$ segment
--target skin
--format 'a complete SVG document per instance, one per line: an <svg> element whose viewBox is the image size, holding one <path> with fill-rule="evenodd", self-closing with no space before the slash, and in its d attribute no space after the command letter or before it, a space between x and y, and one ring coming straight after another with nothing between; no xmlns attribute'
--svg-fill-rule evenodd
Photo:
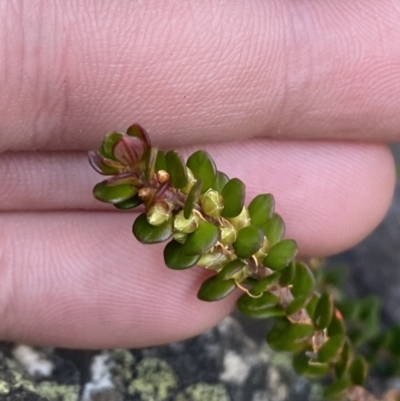
<svg viewBox="0 0 400 401"><path fill-rule="evenodd" d="M233 309L235 296L212 305L196 300L196 291L207 273L197 268L177 273L164 267L161 246L144 246L136 242L130 231L134 215L120 213L92 199L91 188L101 177L91 170L86 158L86 150L97 147L106 132L125 129L135 121L149 130L154 145L167 149L178 147L185 156L201 146L212 154L220 170L247 183L248 200L259 193L271 192L276 196L277 209L287 224L287 237L296 238L303 255L332 255L355 245L373 230L384 217L393 195L395 176L393 160L386 143L400 138L400 2L395 0L311 1L270 0L222 1L211 0L163 1L14 1L0 2L0 169L2 175L0 205L0 339L83 348L148 346L187 338L211 328Z"/></svg>

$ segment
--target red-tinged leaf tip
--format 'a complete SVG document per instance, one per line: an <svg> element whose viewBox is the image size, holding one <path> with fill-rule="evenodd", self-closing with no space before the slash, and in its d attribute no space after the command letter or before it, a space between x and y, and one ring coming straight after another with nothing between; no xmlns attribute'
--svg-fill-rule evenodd
<svg viewBox="0 0 400 401"><path fill-rule="evenodd" d="M145 149L144 144L139 138L133 137L124 136L121 140L116 143L113 149L113 152L116 158L126 165L133 166L137 164L140 160L143 155Z"/></svg>
<svg viewBox="0 0 400 401"><path fill-rule="evenodd" d="M131 137L136 137L140 139L144 142L146 150L147 149L151 148L151 142L149 137L148 134L145 129L138 124L132 124L127 130L127 135Z"/></svg>

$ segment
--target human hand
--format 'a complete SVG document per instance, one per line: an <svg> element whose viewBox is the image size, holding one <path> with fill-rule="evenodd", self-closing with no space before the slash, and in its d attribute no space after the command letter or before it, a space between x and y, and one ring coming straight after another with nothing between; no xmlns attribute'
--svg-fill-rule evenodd
<svg viewBox="0 0 400 401"><path fill-rule="evenodd" d="M134 215L119 212L92 199L91 188L99 179L87 163L86 150L96 147L105 133L112 130L124 130L135 121L147 128L154 144L164 149L181 147L183 155L202 147L213 156L219 169L246 182L248 199L259 193L271 192L286 223L288 237L295 238L304 255L328 255L349 248L366 236L383 218L392 197L395 177L393 161L385 142L398 140L400 131L400 45L400 6L392 1L315 2L265 1L225 2L210 1L162 2L69 1L52 3L7 1L0 4L1 88L0 103L0 170L3 176L0 203L0 339L85 348L143 346L168 342L195 335L214 325L233 309L234 297L211 305L196 299L197 290L205 275L200 269L180 272L169 271L162 262L162 246L142 246L130 234Z"/></svg>

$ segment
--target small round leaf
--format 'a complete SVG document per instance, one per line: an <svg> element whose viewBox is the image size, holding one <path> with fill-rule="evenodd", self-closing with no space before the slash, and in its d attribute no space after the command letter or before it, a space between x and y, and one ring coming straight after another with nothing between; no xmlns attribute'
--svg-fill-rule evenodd
<svg viewBox="0 0 400 401"><path fill-rule="evenodd" d="M164 259L166 266L171 269L178 270L182 270L187 269L193 266L197 263L200 258L200 255L193 255L189 256L184 253L184 249L183 245L175 241L172 241L168 243L164 249Z"/></svg>
<svg viewBox="0 0 400 401"><path fill-rule="evenodd" d="M280 278L281 274L280 272L275 272L261 279L252 287L251 292L254 295L258 295L266 291L272 286L277 283Z"/></svg>
<svg viewBox="0 0 400 401"><path fill-rule="evenodd" d="M294 297L302 296L306 297L312 294L314 290L315 286L315 280L313 275L311 271L308 266L300 262L296 262L296 271L295 276L292 282L292 287L291 291Z"/></svg>
<svg viewBox="0 0 400 401"><path fill-rule="evenodd" d="M245 197L245 185L242 181L237 178L232 178L234 179L229 180L223 188L221 193L224 199L224 208L221 213L221 216L225 218L232 218L238 216L241 212L243 208Z"/></svg>
<svg viewBox="0 0 400 401"><path fill-rule="evenodd" d="M122 202L120 202L113 205L118 209L122 210L126 210L134 208L142 204L142 201L138 195L137 194L132 197Z"/></svg>
<svg viewBox="0 0 400 401"><path fill-rule="evenodd" d="M273 270L279 271L285 268L294 258L298 251L297 243L294 240L286 239L274 245L269 251L267 256L263 259L263 264Z"/></svg>
<svg viewBox="0 0 400 401"><path fill-rule="evenodd" d="M97 172L104 175L115 175L119 173L125 166L120 163L116 161L111 160L104 157L96 151L89 151L88 156L89 162L93 169Z"/></svg>
<svg viewBox="0 0 400 401"><path fill-rule="evenodd" d="M158 243L163 242L171 238L173 231L173 219L171 218L164 223L158 226L154 226L148 223L146 212L137 217L133 225L133 233L137 240L142 243L147 244L154 244Z"/></svg>
<svg viewBox="0 0 400 401"><path fill-rule="evenodd" d="M331 294L324 292L321 296L317 304L312 318L314 325L317 330L322 330L328 327L332 319L333 309L333 299Z"/></svg>
<svg viewBox="0 0 400 401"><path fill-rule="evenodd" d="M345 340L345 336L341 334L337 334L327 339L318 350L318 360L323 363L328 363L337 357L342 350Z"/></svg>
<svg viewBox="0 0 400 401"><path fill-rule="evenodd" d="M166 171L167 170L166 163L166 153L162 151L158 150L157 156L156 157L155 168L155 172L159 172L157 171L162 170Z"/></svg>
<svg viewBox="0 0 400 401"><path fill-rule="evenodd" d="M352 385L351 381L347 378L342 378L335 381L324 389L323 396L327 399L336 399L341 396L345 394L346 390Z"/></svg>
<svg viewBox="0 0 400 401"><path fill-rule="evenodd" d="M236 288L236 284L234 279L224 280L220 280L217 276L213 276L205 281L202 285L197 295L200 300L211 302L221 300L227 296Z"/></svg>
<svg viewBox="0 0 400 401"><path fill-rule="evenodd" d="M285 287L291 284L295 276L296 270L296 265L294 259L288 266L281 271L281 278L280 276L279 282L280 286Z"/></svg>
<svg viewBox="0 0 400 401"><path fill-rule="evenodd" d="M273 246L277 243L283 238L285 231L285 225L280 215L276 213L274 213L270 219L263 225L263 229L271 247Z"/></svg>
<svg viewBox="0 0 400 401"><path fill-rule="evenodd" d="M201 221L197 229L193 233L189 234L183 246L184 248L184 252L188 255L198 255L203 254L216 244L219 238L220 233L218 228L214 225L210 223L205 221Z"/></svg>
<svg viewBox="0 0 400 401"><path fill-rule="evenodd" d="M335 364L335 373L337 378L340 378L344 376L348 371L351 362L353 357L353 353L350 345L348 339L344 344L339 361Z"/></svg>
<svg viewBox="0 0 400 401"><path fill-rule="evenodd" d="M366 360L361 356L357 356L353 361L350 366L349 371L350 378L353 384L356 385L360 386L364 386L367 376L368 370L368 366Z"/></svg>
<svg viewBox="0 0 400 401"><path fill-rule="evenodd" d="M282 306L278 305L273 305L275 306L268 306L254 310L247 309L245 308L239 309L241 313L245 314L244 315L254 319L263 319L275 318L285 316L285 311Z"/></svg>
<svg viewBox="0 0 400 401"><path fill-rule="evenodd" d="M294 298L294 300L287 306L286 310L286 314L289 316L294 314L303 308L304 308L308 300L308 296L300 296L302 295L299 296Z"/></svg>
<svg viewBox="0 0 400 401"><path fill-rule="evenodd" d="M238 306L239 311L248 316L256 315L264 311L269 308L278 304L280 300L278 296L272 294L265 291L260 297L254 298L247 294L243 294L239 299L237 303L237 308ZM279 309L282 310L282 308Z"/></svg>
<svg viewBox="0 0 400 401"><path fill-rule="evenodd" d="M128 128L127 133L128 136L139 138L145 145L145 147L149 148L151 147L151 143L148 135L145 129L138 124L134 124Z"/></svg>
<svg viewBox="0 0 400 401"><path fill-rule="evenodd" d="M334 311L330 324L327 329L327 333L329 337L332 337L336 335L345 335L345 328L343 320L339 311Z"/></svg>
<svg viewBox="0 0 400 401"><path fill-rule="evenodd" d="M202 180L202 184L201 193L203 193L211 187L212 187L216 177L216 168L215 164L213 160L209 154L203 150L199 150L191 155L188 159L186 164L190 168L193 173L194 177L198 180Z"/></svg>
<svg viewBox="0 0 400 401"><path fill-rule="evenodd" d="M319 296L318 296L315 294L314 293L311 297L311 298L307 304L306 309L309 315L309 316L313 316L315 311L316 306L319 300Z"/></svg>
<svg viewBox="0 0 400 401"><path fill-rule="evenodd" d="M184 216L187 220L188 219L192 213L196 203L199 199L202 182L201 180L195 182L188 195L184 206Z"/></svg>
<svg viewBox="0 0 400 401"><path fill-rule="evenodd" d="M122 202L134 196L137 192L137 188L134 186L129 184L113 185L108 184L107 181L102 181L96 185L93 189L93 194L95 198L103 202L115 204L116 203Z"/></svg>
<svg viewBox="0 0 400 401"><path fill-rule="evenodd" d="M233 243L233 247L237 256L240 258L245 259L250 257L258 251L262 245L264 240L264 234L261 228L256 226L250 225L239 230L238 232L236 241Z"/></svg>
<svg viewBox="0 0 400 401"><path fill-rule="evenodd" d="M294 356L293 361L293 366L295 371L299 374L307 378L312 379L317 379L327 375L330 368L328 364L318 363L320 362L310 360L310 359L307 355L304 351Z"/></svg>
<svg viewBox="0 0 400 401"><path fill-rule="evenodd" d="M218 274L218 277L222 280L231 279L236 274L243 270L243 268L247 265L242 260L238 259L234 259L225 265Z"/></svg>
<svg viewBox="0 0 400 401"><path fill-rule="evenodd" d="M275 203L274 198L272 194L262 194L255 197L250 203L248 207L251 219L251 223L260 227L264 227L267 223L272 217L274 213Z"/></svg>
<svg viewBox="0 0 400 401"><path fill-rule="evenodd" d="M175 188L180 189L185 187L188 179L186 167L182 158L176 151L170 150L172 151L167 152L165 156L166 169L170 176L171 185Z"/></svg>
<svg viewBox="0 0 400 401"><path fill-rule="evenodd" d="M229 180L228 176L226 174L219 171L218 172L217 170L216 175L213 185L212 183L212 188L221 193L225 185Z"/></svg>
<svg viewBox="0 0 400 401"><path fill-rule="evenodd" d="M314 332L313 326L306 324L292 324L287 321L277 321L267 336L267 342L274 350L291 352L295 353L300 352L309 346L310 339Z"/></svg>
<svg viewBox="0 0 400 401"><path fill-rule="evenodd" d="M101 146L99 150L99 153L104 157L113 160L118 160L114 155L114 146L122 139L123 135L123 134L117 132L113 132L106 135Z"/></svg>

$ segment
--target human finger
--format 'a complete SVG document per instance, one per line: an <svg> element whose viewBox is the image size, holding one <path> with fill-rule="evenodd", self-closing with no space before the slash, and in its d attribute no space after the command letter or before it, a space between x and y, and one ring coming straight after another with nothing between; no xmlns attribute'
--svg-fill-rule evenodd
<svg viewBox="0 0 400 401"><path fill-rule="evenodd" d="M194 0L183 2L117 2L110 0L98 2L72 0L47 4L44 10L40 1L21 2L9 1L0 3L0 51L3 56L0 65L0 149L86 149L94 147L105 131L126 129L133 121L145 126L158 143L171 145L239 139L257 136L394 141L399 140L400 45L400 7L399 2L366 0L344 1L269 1L257 0L223 3L213 0Z"/></svg>

